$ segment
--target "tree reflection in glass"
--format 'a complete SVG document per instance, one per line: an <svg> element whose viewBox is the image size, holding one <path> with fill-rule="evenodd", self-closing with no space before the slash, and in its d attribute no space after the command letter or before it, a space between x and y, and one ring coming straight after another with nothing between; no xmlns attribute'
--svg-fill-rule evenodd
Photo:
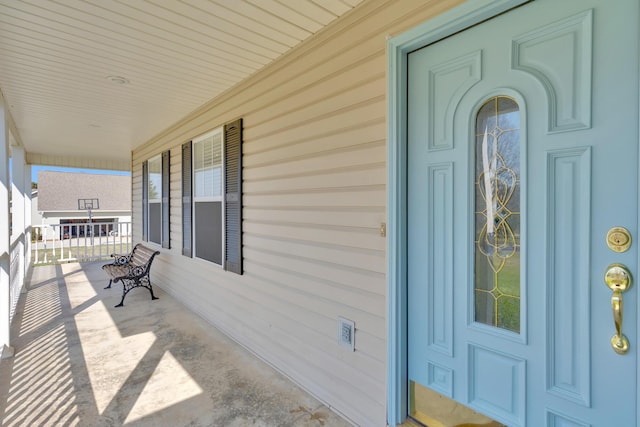
<svg viewBox="0 0 640 427"><path fill-rule="evenodd" d="M475 321L516 332L520 332L520 114L518 105L512 98L499 96L491 99L484 104L478 113L476 121L475 172L476 179L475 204Z"/></svg>

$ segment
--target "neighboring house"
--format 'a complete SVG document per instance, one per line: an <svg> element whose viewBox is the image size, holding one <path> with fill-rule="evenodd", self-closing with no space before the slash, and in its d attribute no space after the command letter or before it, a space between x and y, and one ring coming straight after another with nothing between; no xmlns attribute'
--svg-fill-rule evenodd
<svg viewBox="0 0 640 427"><path fill-rule="evenodd" d="M91 222L99 224L94 226L94 233L104 235L116 229L115 223L131 223L131 177L119 175L78 173L47 171L38 171L38 187L36 198L32 198L32 217L35 221L40 216L41 222L32 225L72 224L89 223L89 210L83 208L88 203L92 201ZM60 227L63 237L73 237L84 234L84 227Z"/></svg>

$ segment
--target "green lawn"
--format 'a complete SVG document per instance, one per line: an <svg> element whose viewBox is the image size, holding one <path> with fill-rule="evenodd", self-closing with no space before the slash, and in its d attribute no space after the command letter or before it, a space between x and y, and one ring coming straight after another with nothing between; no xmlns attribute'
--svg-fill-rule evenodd
<svg viewBox="0 0 640 427"><path fill-rule="evenodd" d="M498 317L497 322L498 326L512 331L519 332L520 328L520 296L521 292L520 275L520 252L507 259L503 268L498 275L498 288L504 295L498 299Z"/></svg>
<svg viewBox="0 0 640 427"><path fill-rule="evenodd" d="M477 320L516 332L520 331L520 295L521 291L520 278L520 253L518 252L511 257L506 259L504 265L497 275L498 286L497 291L489 292L497 298L497 300L487 296L487 291L491 291L494 287L495 281L494 273L487 264L486 258L482 255L476 258L476 280L480 280L484 277L484 284L476 283L476 287L485 291L476 291L477 304L476 309L478 312L485 313L490 310L494 313L489 319ZM491 307L485 305L490 303ZM495 313L497 310L497 319Z"/></svg>

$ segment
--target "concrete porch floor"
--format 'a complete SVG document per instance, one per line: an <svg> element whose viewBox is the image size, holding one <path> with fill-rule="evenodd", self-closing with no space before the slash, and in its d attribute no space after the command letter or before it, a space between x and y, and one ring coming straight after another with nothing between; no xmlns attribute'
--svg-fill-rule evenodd
<svg viewBox="0 0 640 427"><path fill-rule="evenodd" d="M25 292L21 297L12 327L15 357L0 361L0 412L3 426L219 426L228 427L251 426L342 427L350 424L267 365L259 360L160 289L153 288L160 300L152 301L147 289L135 289L127 296L124 307L113 308L119 301L122 287L117 285L107 290L102 289L108 282L99 262L35 267L30 273Z"/></svg>

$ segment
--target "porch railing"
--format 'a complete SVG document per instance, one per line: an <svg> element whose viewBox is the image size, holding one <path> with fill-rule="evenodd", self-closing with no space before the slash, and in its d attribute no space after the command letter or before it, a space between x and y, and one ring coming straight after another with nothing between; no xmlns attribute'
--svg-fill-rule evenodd
<svg viewBox="0 0 640 427"><path fill-rule="evenodd" d="M53 263L87 261L108 259L112 253L128 253L132 250L131 238L132 228L130 222L88 222L84 223L41 225L32 227L32 261L34 265Z"/></svg>

